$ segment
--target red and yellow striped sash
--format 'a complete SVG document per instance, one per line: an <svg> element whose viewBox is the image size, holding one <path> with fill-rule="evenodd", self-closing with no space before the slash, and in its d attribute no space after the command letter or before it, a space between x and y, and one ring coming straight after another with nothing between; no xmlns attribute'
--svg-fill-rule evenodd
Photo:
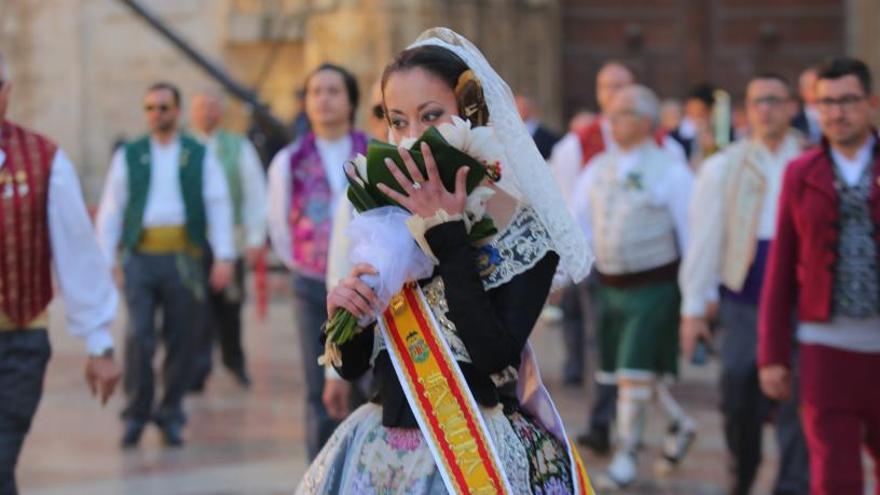
<svg viewBox="0 0 880 495"><path fill-rule="evenodd" d="M512 493L478 407L452 354L439 332L419 288L404 288L391 302L382 317L382 321L389 353L409 403L431 450L448 490L455 494L508 494Z"/></svg>

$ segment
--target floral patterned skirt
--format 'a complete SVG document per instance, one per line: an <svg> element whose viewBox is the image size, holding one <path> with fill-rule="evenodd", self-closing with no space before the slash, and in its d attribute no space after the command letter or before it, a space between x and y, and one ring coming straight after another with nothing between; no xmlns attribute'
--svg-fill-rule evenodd
<svg viewBox="0 0 880 495"><path fill-rule="evenodd" d="M307 471L295 493L305 495L328 494L389 494L444 495L448 493L426 442L418 429L402 428L389 428L381 425L381 406L368 403L355 410L337 429ZM564 445L522 411L505 412L500 407L480 409L514 493L540 495L573 493L570 466Z"/></svg>

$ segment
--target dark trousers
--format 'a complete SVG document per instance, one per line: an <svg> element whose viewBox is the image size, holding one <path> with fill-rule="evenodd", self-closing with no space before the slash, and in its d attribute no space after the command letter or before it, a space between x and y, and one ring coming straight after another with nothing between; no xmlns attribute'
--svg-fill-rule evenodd
<svg viewBox="0 0 880 495"><path fill-rule="evenodd" d="M761 393L756 358L757 332L757 306L725 299L721 302L720 321L724 333L720 348L722 369L721 380L722 410L726 443L731 456L732 483L730 493L738 495L749 495L762 459L762 433L764 423L775 408L775 430L780 459L774 493L797 494L806 494L808 490L808 455L798 413L798 400L797 395L787 402L775 403Z"/></svg>
<svg viewBox="0 0 880 495"><path fill-rule="evenodd" d="M213 351L214 341L219 343L223 365L233 372L245 371L245 357L242 345L242 322L241 311L245 296L245 277L244 260L238 259L235 265L234 279L226 289L217 292L208 287L208 295L203 322L199 330L193 376L193 380L196 385L203 385L213 368ZM205 266L210 269L210 262Z"/></svg>
<svg viewBox="0 0 880 495"><path fill-rule="evenodd" d="M583 376L585 363L586 339L587 330L586 323L590 319L584 317L585 314L590 315L587 288L584 283L569 286L564 290L560 306L563 313L563 340L565 348L565 354L563 368L563 376L566 381L580 381Z"/></svg>
<svg viewBox="0 0 880 495"><path fill-rule="evenodd" d="M18 493L15 478L15 469L22 446L42 395L45 372L51 351L46 329L33 330L7 331L0 332L0 495L14 495Z"/></svg>
<svg viewBox="0 0 880 495"><path fill-rule="evenodd" d="M809 446L811 480L810 495L863 495L865 476L862 460L863 447L872 458L874 479L873 494L880 495L880 387L876 381L880 372L880 353L855 352L814 344L802 344L800 351L801 392L804 430Z"/></svg>
<svg viewBox="0 0 880 495"><path fill-rule="evenodd" d="M617 391L617 383L606 383L596 381L592 408L590 412L588 430L603 430L607 433L611 427L616 415ZM581 304L585 315L583 320L587 323L588 334L591 346L595 349L596 364L593 368L597 371L602 369L601 362L601 355L598 351L601 347L599 340L601 336L597 324L596 301L598 289L598 279L594 270L584 284L585 288L581 293Z"/></svg>
<svg viewBox="0 0 880 495"><path fill-rule="evenodd" d="M300 338L303 369L307 387L306 402L306 436L307 452L310 459L315 458L338 424L329 415L323 404L322 395L325 381L323 368L317 361L323 350L320 340L322 326L326 319L326 282L296 274L292 274L292 297L293 321Z"/></svg>
<svg viewBox="0 0 880 495"><path fill-rule="evenodd" d="M183 424L185 420L182 403L185 392L191 383L197 331L201 322L205 292L204 270L200 262L187 255L151 255L132 253L124 261L126 303L130 320L125 340L124 387L128 401L123 411L123 419L143 424L152 419L161 424ZM154 405L154 382L153 359L157 345L157 336L164 345L164 361L162 367L163 395L158 405ZM162 328L157 330L156 315L161 310Z"/></svg>
<svg viewBox="0 0 880 495"><path fill-rule="evenodd" d="M616 384L597 383L596 384L595 397L590 415L590 419L589 426L590 430L601 429L608 432L615 418L618 389Z"/></svg>

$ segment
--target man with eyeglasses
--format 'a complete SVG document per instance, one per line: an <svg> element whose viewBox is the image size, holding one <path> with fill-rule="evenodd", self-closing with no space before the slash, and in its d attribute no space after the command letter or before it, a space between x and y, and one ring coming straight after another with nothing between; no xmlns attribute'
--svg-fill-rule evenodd
<svg viewBox="0 0 880 495"><path fill-rule="evenodd" d="M793 396L792 371L793 335L798 341L801 415L810 457L811 495L834 495L863 494L862 445L873 458L875 484L880 482L880 361L880 185L880 147L872 124L879 102L872 92L870 71L862 61L850 58L836 58L820 68L816 89L816 103L824 136L823 144L804 153L789 165L783 180L776 234L770 253L760 307L758 359L762 389L771 398L785 400ZM792 322L797 309L797 325Z"/></svg>
<svg viewBox="0 0 880 495"><path fill-rule="evenodd" d="M122 448L136 447L147 423L153 421L160 427L166 446L179 446L183 444L182 431L185 420L182 402L192 378L197 329L201 322L208 283L213 290L221 290L232 279L234 254L231 204L223 171L212 152L193 137L178 130L181 98L179 90L169 83L162 82L152 85L145 93L143 110L151 133L128 143L114 154L107 177L96 220L99 239L107 259L114 263L117 277L123 279L130 323L126 335L124 387L128 399L123 412L124 428ZM153 358L159 333L165 350L162 374L164 394L158 402L154 401ZM210 246L214 259L207 281L202 257ZM162 310L162 330L156 329L156 312Z"/></svg>
<svg viewBox="0 0 880 495"><path fill-rule="evenodd" d="M42 395L44 377L51 350L47 329L49 321L48 307L53 297L53 270L64 302L67 331L84 342L88 355L85 368L85 377L93 395L98 395L103 406L113 393L121 375L113 356L113 340L110 330L116 315L118 298L107 263L98 247L74 166L60 147L45 136L22 127L6 117L12 89L8 67L0 53L0 494L16 495L15 469L19 454Z"/></svg>
<svg viewBox="0 0 880 495"><path fill-rule="evenodd" d="M796 109L791 89L786 80L774 73L755 75L747 85L745 107L752 137L733 144L704 162L696 179L690 210L690 238L679 275L682 296L680 337L682 351L686 358L692 357L698 340L711 340L708 321L718 281L721 285L720 320L723 333L721 349L721 390L724 433L731 460L731 482L728 493L735 495L749 495L761 462L763 425L775 405L760 391L756 358L758 306L768 250L775 231L776 214L783 174L788 163L799 155L803 148L802 137L788 125ZM780 459L774 494L802 494L807 492L807 455L795 399L779 402L776 414L776 433Z"/></svg>
<svg viewBox="0 0 880 495"><path fill-rule="evenodd" d="M652 91L640 85L630 85L616 93L607 112L617 148L598 155L578 179L575 188L583 194L574 200L573 208L595 253L598 284L596 311L601 370L596 381L617 386L619 390L616 407L618 440L616 452L608 470L597 478L597 489L615 489L628 486L634 482L638 472L636 460L646 419L648 405L657 394L672 426L662 452L671 466L683 460L695 434L695 424L660 382L677 374L679 292L676 281L681 250L687 246L687 213L693 178L685 162L656 145L654 132L659 122L659 101Z"/></svg>

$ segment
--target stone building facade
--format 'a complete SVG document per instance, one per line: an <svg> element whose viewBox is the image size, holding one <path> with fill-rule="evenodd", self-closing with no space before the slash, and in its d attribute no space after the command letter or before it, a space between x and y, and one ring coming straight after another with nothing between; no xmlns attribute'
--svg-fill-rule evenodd
<svg viewBox="0 0 880 495"><path fill-rule="evenodd" d="M515 90L531 94L543 109L544 119L559 128L577 108L594 106L593 81L596 67L607 57L623 58L638 68L643 80L668 96L681 96L692 83L707 80L737 88L753 69L776 68L791 76L803 65L829 55L846 52L865 57L880 75L880 11L877 0L529 0L140 0L147 7L187 41L246 86L253 87L279 118L289 121L298 110L294 93L308 71L326 60L350 67L361 83L364 96L389 59L427 27L446 24L476 42ZM201 87L217 87L216 83L118 0L0 0L0 47L12 67L14 84L11 117L52 136L69 152L79 168L88 200L97 201L113 143L118 139L143 133L140 98L148 83L162 79L179 83L185 95ZM247 126L247 108L231 99L227 118L231 127L241 130Z"/></svg>

